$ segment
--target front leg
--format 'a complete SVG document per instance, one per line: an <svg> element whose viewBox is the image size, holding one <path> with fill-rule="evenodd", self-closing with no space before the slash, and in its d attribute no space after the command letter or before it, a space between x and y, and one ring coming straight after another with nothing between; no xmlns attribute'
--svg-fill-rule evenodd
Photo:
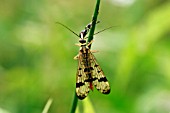
<svg viewBox="0 0 170 113"><path fill-rule="evenodd" d="M77 55L72 59L77 60L79 56L79 55L80 54Z"/></svg>
<svg viewBox="0 0 170 113"><path fill-rule="evenodd" d="M96 50L91 50L90 49L91 53L96 53L100 51Z"/></svg>
<svg viewBox="0 0 170 113"><path fill-rule="evenodd" d="M88 48L89 46L90 45L95 41L93 40L91 40L87 45Z"/></svg>
<svg viewBox="0 0 170 113"><path fill-rule="evenodd" d="M76 43L75 45L80 47L82 45L80 43Z"/></svg>

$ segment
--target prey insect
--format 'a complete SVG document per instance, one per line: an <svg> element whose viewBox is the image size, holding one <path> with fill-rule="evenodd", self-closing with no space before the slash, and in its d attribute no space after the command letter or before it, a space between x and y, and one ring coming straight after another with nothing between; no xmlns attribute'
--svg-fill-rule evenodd
<svg viewBox="0 0 170 113"><path fill-rule="evenodd" d="M82 100L83 99L87 96L90 90L93 90L93 85L95 86L98 91L104 94L109 94L110 92L110 86L107 79L104 74L101 68L97 62L96 59L92 53L93 52L89 49L89 45L93 42L92 41L88 43L87 44L87 40L86 36L91 28L92 26L92 22L86 26L85 29L80 32L79 35L78 35L70 29L67 26L66 28L68 29L78 36L79 36L79 44L76 45L80 46L80 49L78 55L73 58L78 60L78 67L76 77L76 93L78 98ZM98 20L98 22L96 24L100 22ZM65 28L65 25L64 26Z"/></svg>

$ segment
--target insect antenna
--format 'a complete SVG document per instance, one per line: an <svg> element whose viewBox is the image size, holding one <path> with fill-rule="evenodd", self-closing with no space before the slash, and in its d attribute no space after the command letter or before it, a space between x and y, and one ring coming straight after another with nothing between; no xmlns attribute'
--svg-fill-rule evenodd
<svg viewBox="0 0 170 113"><path fill-rule="evenodd" d="M95 35L100 33L111 28L115 27L117 26L113 26L106 28L102 30L95 33L93 34Z"/></svg>
<svg viewBox="0 0 170 113"><path fill-rule="evenodd" d="M59 22L56 22L56 24L58 24L64 27L73 33L78 37L80 36L72 30L70 28L63 24Z"/></svg>

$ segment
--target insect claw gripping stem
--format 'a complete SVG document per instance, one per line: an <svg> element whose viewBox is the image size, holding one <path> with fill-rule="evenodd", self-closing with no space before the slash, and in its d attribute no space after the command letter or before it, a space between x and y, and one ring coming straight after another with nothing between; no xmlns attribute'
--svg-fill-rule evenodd
<svg viewBox="0 0 170 113"><path fill-rule="evenodd" d="M90 45L95 41L93 40L91 40L87 45L88 48L89 46Z"/></svg>

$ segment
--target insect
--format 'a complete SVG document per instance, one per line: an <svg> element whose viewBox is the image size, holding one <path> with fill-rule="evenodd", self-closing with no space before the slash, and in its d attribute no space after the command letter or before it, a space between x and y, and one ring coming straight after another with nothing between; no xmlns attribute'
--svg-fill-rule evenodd
<svg viewBox="0 0 170 113"><path fill-rule="evenodd" d="M101 68L97 62L96 59L92 53L92 52L89 47L89 46L92 42L92 41L88 43L87 44L87 40L86 36L91 28L92 26L92 22L86 26L85 29L80 32L79 35L78 35L69 28L62 24L62 25L75 34L80 37L79 42L80 43L76 45L80 46L80 49L78 55L73 58L78 60L78 67L76 77L76 93L78 98L82 100L83 99L87 96L90 90L93 90L93 85L95 86L98 91L104 94L109 94L110 92L110 86L107 79L104 74ZM98 20L96 24L100 22ZM102 30L103 31L106 29ZM59 24L61 24L60 22ZM99 33L98 31L97 33Z"/></svg>

